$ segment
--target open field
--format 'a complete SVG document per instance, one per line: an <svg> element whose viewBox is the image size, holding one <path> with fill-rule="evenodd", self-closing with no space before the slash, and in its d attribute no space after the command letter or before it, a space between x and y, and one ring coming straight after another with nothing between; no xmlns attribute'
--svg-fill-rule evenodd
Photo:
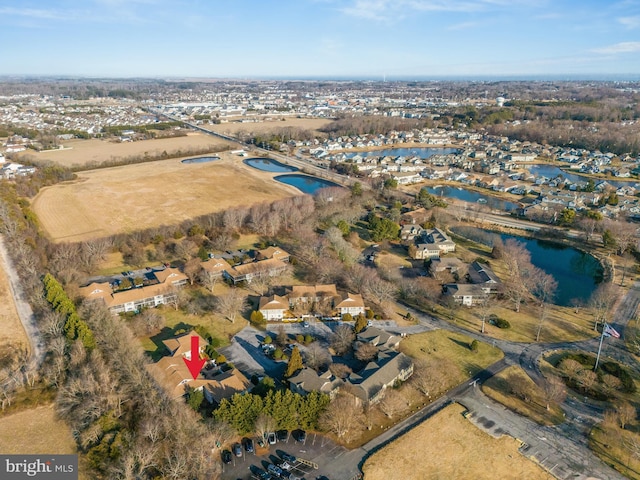
<svg viewBox="0 0 640 480"><path fill-rule="evenodd" d="M64 149L40 152L26 151L23 156L28 155L40 160L49 160L66 167L83 166L89 164L99 164L105 161L111 161L127 157L147 154L152 157L161 154L165 151L169 154L176 154L179 150L186 153L190 149L199 150L207 148L211 149L228 145L233 148L235 144L226 141L212 136L193 132L186 136L162 139L154 139L119 143L107 140L95 139L85 140L77 139L63 142Z"/></svg>
<svg viewBox="0 0 640 480"><path fill-rule="evenodd" d="M278 114L273 115L274 120L258 122L242 123L231 121L227 123L223 123L215 125L201 125L204 129L224 134L234 135L240 132L261 134L266 132L275 131L282 128L289 127L297 128L317 132L316 130L332 122L331 120L325 119L302 118L286 117L282 120L278 119Z"/></svg>
<svg viewBox="0 0 640 480"><path fill-rule="evenodd" d="M491 398L501 403L510 409L543 425L552 425L562 423L564 420L562 409L556 405L551 405L550 410L546 410L546 404L544 398L544 393L519 366L514 365L507 368L484 382L482 389L485 394ZM511 393L510 380L515 377L519 378L522 383L526 386L529 397L528 403Z"/></svg>
<svg viewBox="0 0 640 480"><path fill-rule="evenodd" d="M537 465L524 457L518 452L519 441L507 436L496 439L475 427L462 416L464 408L457 403L448 407L370 457L363 466L364 478L370 480L403 479L403 480L450 479L524 479L533 480L554 478Z"/></svg>
<svg viewBox="0 0 640 480"><path fill-rule="evenodd" d="M4 454L70 454L76 452L76 447L70 430L65 423L55 417L53 405L45 405L0 417L0 451Z"/></svg>
<svg viewBox="0 0 640 480"><path fill-rule="evenodd" d="M2 360L5 354L16 355L16 359L19 357L24 357L24 351L29 349L29 343L26 334L18 316L15 304L12 297L7 276L0 262L0 360Z"/></svg>
<svg viewBox="0 0 640 480"><path fill-rule="evenodd" d="M447 372L447 385L445 390L457 385L466 379L476 374L488 366L500 360L503 356L502 350L479 341L478 352L471 351L469 347L472 339L464 335L443 330L437 330L423 333L410 335L400 343L400 351L416 359L428 359L445 360L458 368L454 371L453 369Z"/></svg>
<svg viewBox="0 0 640 480"><path fill-rule="evenodd" d="M76 180L44 188L35 198L32 206L40 221L44 230L54 242L86 240L163 225L172 225L197 216L223 210L230 207L272 201L299 193L297 189L272 180L275 174L261 171L244 165L239 157L223 153L221 160L196 164L184 164L175 159L80 172Z"/></svg>

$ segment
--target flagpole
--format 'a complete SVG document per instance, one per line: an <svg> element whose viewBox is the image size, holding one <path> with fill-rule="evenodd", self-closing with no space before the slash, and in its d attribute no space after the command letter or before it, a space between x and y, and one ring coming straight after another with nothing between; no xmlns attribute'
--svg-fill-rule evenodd
<svg viewBox="0 0 640 480"><path fill-rule="evenodd" d="M601 350L606 329L606 322L603 322L601 338L600 339L597 355L594 368L594 373L597 369L601 352Z"/></svg>

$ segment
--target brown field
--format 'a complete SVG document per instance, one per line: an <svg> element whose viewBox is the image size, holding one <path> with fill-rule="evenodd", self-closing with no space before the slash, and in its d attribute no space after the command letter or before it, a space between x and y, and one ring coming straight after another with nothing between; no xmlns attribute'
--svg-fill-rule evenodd
<svg viewBox="0 0 640 480"><path fill-rule="evenodd" d="M27 151L22 155L28 155L40 160L49 160L66 167L82 166L89 163L98 164L105 161L110 161L132 156L148 154L150 156L160 155L165 151L169 154L182 150L212 148L228 145L233 149L235 144L212 136L193 132L184 137L144 140L133 142L116 143L112 141L98 139L82 140L78 139L63 142L65 149L59 150L39 152Z"/></svg>
<svg viewBox="0 0 640 480"><path fill-rule="evenodd" d="M65 423L55 417L53 405L47 405L25 410L9 415L0 418L0 451L4 454L71 454L76 452L76 446L70 430Z"/></svg>
<svg viewBox="0 0 640 480"><path fill-rule="evenodd" d="M29 343L26 334L18 316L15 304L9 287L9 283L3 267L2 262L0 262L0 351L5 352L12 350L16 353L23 352L25 348L29 349Z"/></svg>
<svg viewBox="0 0 640 480"><path fill-rule="evenodd" d="M462 416L464 409L461 405L453 404L445 409L370 457L363 466L364 480L383 480L390 479L419 480L436 479L440 480L467 479L481 480L486 479L554 479L532 461L518 453L519 441L507 436L496 439L475 427Z"/></svg>
<svg viewBox="0 0 640 480"><path fill-rule="evenodd" d="M273 115L274 120L268 121L245 123L239 123L232 120L227 123L223 123L215 125L200 125L205 129L219 133L234 135L240 132L246 133L250 132L257 133L263 133L280 129L280 128L291 127L313 131L319 133L318 129L330 123L332 120L325 119L295 118L283 117L284 120L277 119L277 115Z"/></svg>
<svg viewBox="0 0 640 480"><path fill-rule="evenodd" d="M224 153L221 160L199 164L182 164L179 159L152 162L81 172L75 181L67 182L42 189L35 198L32 206L44 229L53 241L79 241L163 225L172 225L193 217L223 210L232 206L249 205L265 201L272 201L300 193L297 189L272 180L276 174L260 171L244 165L239 157Z"/></svg>

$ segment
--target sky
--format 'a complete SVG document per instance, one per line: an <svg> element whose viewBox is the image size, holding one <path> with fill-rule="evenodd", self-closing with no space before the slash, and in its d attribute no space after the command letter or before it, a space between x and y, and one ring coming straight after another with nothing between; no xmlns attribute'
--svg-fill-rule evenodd
<svg viewBox="0 0 640 480"><path fill-rule="evenodd" d="M0 0L0 75L60 75L98 77L337 78L410 79L448 77L507 77L614 78L628 75L640 79L640 0L198 0Z"/></svg>

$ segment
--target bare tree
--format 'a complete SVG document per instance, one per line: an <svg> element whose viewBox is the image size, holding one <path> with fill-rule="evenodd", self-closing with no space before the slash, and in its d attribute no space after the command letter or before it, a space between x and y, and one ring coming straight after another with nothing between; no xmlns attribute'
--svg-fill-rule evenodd
<svg viewBox="0 0 640 480"><path fill-rule="evenodd" d="M199 274L199 280L202 284L206 288L212 293L213 293L218 282L220 278L220 274L211 272L202 268Z"/></svg>
<svg viewBox="0 0 640 480"><path fill-rule="evenodd" d="M313 369L317 371L321 369L330 363L331 359L328 353L325 348L321 346L316 342L313 342L309 347L305 349L304 354L305 363L308 367Z"/></svg>
<svg viewBox="0 0 640 480"><path fill-rule="evenodd" d="M598 326L606 322L614 304L618 296L618 289L611 283L603 283L593 293L590 299L589 304L590 307L594 316L594 330L598 330Z"/></svg>
<svg viewBox="0 0 640 480"><path fill-rule="evenodd" d="M508 239L500 249L500 257L504 262L506 266L508 274L507 280L504 284L504 294L513 302L515 311L519 313L521 305L530 295L534 269L530 259L531 257L524 244L513 239Z"/></svg>
<svg viewBox="0 0 640 480"><path fill-rule="evenodd" d="M622 255L633 246L637 245L638 240L637 231L637 226L626 221L620 220L609 221L607 225L608 229L612 234L616 243L618 255Z"/></svg>
<svg viewBox="0 0 640 480"><path fill-rule="evenodd" d="M236 207L225 210L222 219L223 224L226 229L231 232L236 231L241 228L248 214L248 210L243 207Z"/></svg>
<svg viewBox="0 0 640 480"><path fill-rule="evenodd" d="M636 419L637 415L636 408L630 403L626 401L621 401L615 404L615 409L618 415L618 419L620 424L620 428L625 429L626 425L632 422Z"/></svg>
<svg viewBox="0 0 640 480"><path fill-rule="evenodd" d="M596 373L588 369L584 369L578 373L578 381L585 391L591 390L598 381Z"/></svg>
<svg viewBox="0 0 640 480"><path fill-rule="evenodd" d="M268 415L261 413L256 419L254 428L257 436L260 437L264 440L266 440L269 433L275 431L277 425L274 419Z"/></svg>
<svg viewBox="0 0 640 480"><path fill-rule="evenodd" d="M331 346L337 355L343 355L349 351L355 338L355 335L352 328L348 325L339 325L331 336L330 341Z"/></svg>
<svg viewBox="0 0 640 480"><path fill-rule="evenodd" d="M358 360L362 361L367 362L377 357L378 352L378 348L374 345L370 343L365 343L359 342L357 348L355 352L355 356Z"/></svg>
<svg viewBox="0 0 640 480"><path fill-rule="evenodd" d="M247 297L239 288L231 288L227 293L217 297L217 308L218 312L227 318L230 322L234 323L238 313L242 313L248 306Z"/></svg>
<svg viewBox="0 0 640 480"><path fill-rule="evenodd" d="M571 359L565 359L560 362L558 367L561 372L565 375L572 381L576 382L578 378L580 372L584 369L583 365L575 360Z"/></svg>
<svg viewBox="0 0 640 480"><path fill-rule="evenodd" d="M387 417L391 418L405 411L408 407L407 401L403 394L398 389L386 389L383 397L379 404L380 409Z"/></svg>
<svg viewBox="0 0 640 480"><path fill-rule="evenodd" d="M477 311L479 316L481 320L481 333L485 333L485 325L490 315L493 304L490 300L488 296L485 296L477 306Z"/></svg>
<svg viewBox="0 0 640 480"><path fill-rule="evenodd" d="M347 439L356 434L363 428L364 420L364 416L362 407L356 399L350 395L340 395L331 402L327 408L319 418L319 425L324 429L333 433L340 439Z"/></svg>
<svg viewBox="0 0 640 480"><path fill-rule="evenodd" d="M329 367L329 369L334 376L341 379L345 379L352 373L352 369L348 366L344 364L338 363L332 363Z"/></svg>
<svg viewBox="0 0 640 480"><path fill-rule="evenodd" d="M192 258L187 260L184 265L183 270L185 274L188 278L191 286L196 279L201 268L201 260L198 258Z"/></svg>
<svg viewBox="0 0 640 480"><path fill-rule="evenodd" d="M550 411L550 403L559 403L563 402L566 397L567 393L567 389L565 384L563 380L556 375L553 375L544 381L543 388L544 396L546 403L546 409Z"/></svg>
<svg viewBox="0 0 640 480"><path fill-rule="evenodd" d="M533 286L533 292L539 302L540 308L540 312L536 335L536 342L539 341L543 325L546 320L548 307L549 302L552 300L558 285L557 282L552 275L546 273L540 269L535 268L532 280Z"/></svg>
<svg viewBox="0 0 640 480"><path fill-rule="evenodd" d="M578 222L578 226L583 233L584 231L586 243L592 240L600 225L600 222L595 219L586 217L582 219Z"/></svg>
<svg viewBox="0 0 640 480"><path fill-rule="evenodd" d="M623 385L619 378L613 375L609 374L602 375L602 382L601 386L604 393L608 396L612 396L615 392L617 390Z"/></svg>

